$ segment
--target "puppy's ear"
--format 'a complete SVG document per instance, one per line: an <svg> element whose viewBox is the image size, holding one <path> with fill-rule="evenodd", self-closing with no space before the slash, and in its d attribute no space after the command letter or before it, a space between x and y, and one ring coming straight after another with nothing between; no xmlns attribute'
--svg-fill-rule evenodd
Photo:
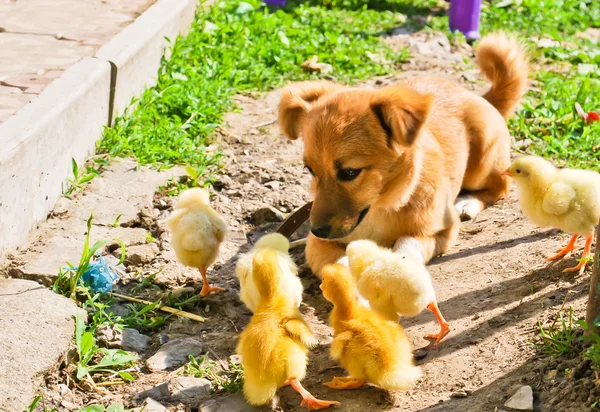
<svg viewBox="0 0 600 412"><path fill-rule="evenodd" d="M301 126L306 114L310 109L312 103L316 101L322 96L330 91L341 87L333 83L324 81L309 81L291 84L284 89L279 107L279 117L278 119L280 127L284 134L288 139L295 140L299 137Z"/></svg>
<svg viewBox="0 0 600 412"><path fill-rule="evenodd" d="M384 89L371 101L371 108L388 137L388 145L399 144L403 146L409 146L414 143L427 119L433 99L432 95L419 93L406 89L396 87L388 91Z"/></svg>

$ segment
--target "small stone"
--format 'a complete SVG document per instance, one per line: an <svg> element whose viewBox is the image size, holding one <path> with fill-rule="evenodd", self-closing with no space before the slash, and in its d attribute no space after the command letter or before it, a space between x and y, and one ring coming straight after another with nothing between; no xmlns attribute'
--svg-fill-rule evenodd
<svg viewBox="0 0 600 412"><path fill-rule="evenodd" d="M209 380L202 378L179 376L171 381L169 385L171 389L172 396L179 400L209 396L211 392L212 385Z"/></svg>
<svg viewBox="0 0 600 412"><path fill-rule="evenodd" d="M258 410L258 409L249 407L249 406L245 401L241 393L237 393L233 395L226 398L220 398L218 401L214 400L209 400L201 404L199 408L199 412L247 412L250 410Z"/></svg>
<svg viewBox="0 0 600 412"><path fill-rule="evenodd" d="M526 385L519 388L516 392L504 405L506 407L513 410L520 411L533 411L533 392L531 386Z"/></svg>
<svg viewBox="0 0 600 412"><path fill-rule="evenodd" d="M107 326L103 325L104 326L99 326L96 330L96 337L99 343L103 346L107 348L120 348L122 339L122 331L116 327Z"/></svg>
<svg viewBox="0 0 600 412"><path fill-rule="evenodd" d="M420 360L425 358L428 354L428 350L421 348L422 349L417 349L417 350L413 352L413 355L416 360Z"/></svg>
<svg viewBox="0 0 600 412"><path fill-rule="evenodd" d="M169 399L171 396L168 383L165 382L158 385L151 389L142 392L137 394L136 397L139 398L165 399Z"/></svg>
<svg viewBox="0 0 600 412"><path fill-rule="evenodd" d="M453 393L449 396L452 398L464 398L468 397L468 393L464 391L458 391Z"/></svg>
<svg viewBox="0 0 600 412"><path fill-rule="evenodd" d="M167 408L165 407L161 404L153 399L149 397L147 398L146 398L142 407L143 412L167 412Z"/></svg>
<svg viewBox="0 0 600 412"><path fill-rule="evenodd" d="M138 352L143 352L149 348L151 339L147 336L142 334L138 331L134 329L128 328L124 328L122 331L121 347L126 350Z"/></svg>
<svg viewBox="0 0 600 412"><path fill-rule="evenodd" d="M241 364L241 356L239 355L231 355L229 358L230 362L233 364L237 365Z"/></svg>
<svg viewBox="0 0 600 412"><path fill-rule="evenodd" d="M270 188L274 190L278 190L280 189L281 183L277 181L271 181L266 183L265 182L265 186Z"/></svg>
<svg viewBox="0 0 600 412"><path fill-rule="evenodd" d="M118 327L104 326L99 326L96 330L96 337L101 345L108 348L120 348L131 351L142 352L149 348L150 338L134 329L128 328L119 329Z"/></svg>
<svg viewBox="0 0 600 412"><path fill-rule="evenodd" d="M132 310L125 306L118 304L113 304L108 307L106 311L107 313L111 313L116 316L124 317L128 316L131 312L131 311Z"/></svg>
<svg viewBox="0 0 600 412"><path fill-rule="evenodd" d="M125 266L139 266L151 263L155 256L159 253L159 249L157 243L147 243L149 244L137 245L127 247L126 251ZM121 249L119 248L112 254L116 257L121 257Z"/></svg>
<svg viewBox="0 0 600 412"><path fill-rule="evenodd" d="M274 222L281 222L285 219L283 214L278 210L270 206L264 207L257 210L253 213L252 218L253 223L259 226L265 223Z"/></svg>
<svg viewBox="0 0 600 412"><path fill-rule="evenodd" d="M149 358L146 362L147 367L153 372L179 366L187 362L189 358L189 355L198 356L202 354L203 350L203 346L201 342L193 338L186 338L182 339L175 339L163 345L156 354Z"/></svg>
<svg viewBox="0 0 600 412"><path fill-rule="evenodd" d="M551 381L555 380L557 376L557 370L552 370L548 372L547 372L546 376L546 380Z"/></svg>

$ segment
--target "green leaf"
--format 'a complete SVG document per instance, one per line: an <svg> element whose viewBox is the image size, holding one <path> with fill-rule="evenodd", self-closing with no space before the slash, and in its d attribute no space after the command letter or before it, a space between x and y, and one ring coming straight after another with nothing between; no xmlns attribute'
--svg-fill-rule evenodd
<svg viewBox="0 0 600 412"><path fill-rule="evenodd" d="M290 42L288 38L284 32L283 31L279 31L278 34L279 37L281 42L285 45L288 46L290 45Z"/></svg>
<svg viewBox="0 0 600 412"><path fill-rule="evenodd" d="M77 366L77 374L76 376L78 380L80 380L88 374L89 370L88 368L80 363Z"/></svg>
<svg viewBox="0 0 600 412"><path fill-rule="evenodd" d="M82 351L82 339L86 326L83 318L80 311L77 311L75 318L75 340L78 352L79 358L81 359L83 358Z"/></svg>
<svg viewBox="0 0 600 412"><path fill-rule="evenodd" d="M102 350L106 354L97 365L94 365L94 368L103 368L111 366L124 366L138 359L138 356L131 355L124 351L120 350Z"/></svg>
<svg viewBox="0 0 600 412"><path fill-rule="evenodd" d="M206 21L205 24L203 31L206 33L212 33L218 30L219 30L219 26L209 21Z"/></svg>
<svg viewBox="0 0 600 412"><path fill-rule="evenodd" d="M100 240L96 242L95 242L93 246L89 249L88 256L89 254L90 260L93 257L97 250L105 246L108 242L108 240Z"/></svg>
<svg viewBox="0 0 600 412"><path fill-rule="evenodd" d="M83 176L79 182L79 184L83 184L88 182L92 180L97 176L93 174L88 174L84 176Z"/></svg>
<svg viewBox="0 0 600 412"><path fill-rule="evenodd" d="M252 12L256 9L251 4L244 2L240 2L235 12L236 15L244 15Z"/></svg>
<svg viewBox="0 0 600 412"><path fill-rule="evenodd" d="M111 405L106 408L106 412L128 412L132 410L126 409L125 409L124 405L120 403L116 403Z"/></svg>
<svg viewBox="0 0 600 412"><path fill-rule="evenodd" d="M78 165L74 158L72 158L72 172L74 177L74 181L76 181L78 180L79 170Z"/></svg>
<svg viewBox="0 0 600 412"><path fill-rule="evenodd" d="M129 382L133 382L135 379L130 373L126 372L120 372L119 375L124 381Z"/></svg>
<svg viewBox="0 0 600 412"><path fill-rule="evenodd" d="M92 405L90 405L86 407L80 409L75 412L104 412L106 411L104 407L104 406L96 404Z"/></svg>
<svg viewBox="0 0 600 412"><path fill-rule="evenodd" d="M198 173L196 169L194 167L190 166L186 166L185 170L188 175L194 180L197 179L198 175Z"/></svg>
<svg viewBox="0 0 600 412"><path fill-rule="evenodd" d="M81 360L88 356L91 351L93 350L94 344L94 336L89 332L85 332L82 337L81 344L81 352L83 356L79 359Z"/></svg>

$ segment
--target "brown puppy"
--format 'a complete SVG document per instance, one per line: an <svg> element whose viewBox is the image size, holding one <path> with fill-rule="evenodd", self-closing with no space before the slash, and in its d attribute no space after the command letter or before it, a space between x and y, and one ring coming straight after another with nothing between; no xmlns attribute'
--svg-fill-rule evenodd
<svg viewBox="0 0 600 412"><path fill-rule="evenodd" d="M370 239L381 245L417 255L425 262L447 250L456 240L461 217L474 218L484 207L507 195L509 180L501 174L510 164L510 138L505 119L512 114L527 87L528 60L518 42L501 34L493 34L482 40L477 50L477 61L483 73L492 83L491 89L482 97L441 78L420 77L378 90L353 89L326 82L307 82L292 84L284 90L279 110L279 123L285 135L292 140L303 136L305 165L314 177L312 187L315 196L310 218L311 229L306 252L308 264L317 275L324 265L335 262L344 256L346 244L355 239Z"/></svg>

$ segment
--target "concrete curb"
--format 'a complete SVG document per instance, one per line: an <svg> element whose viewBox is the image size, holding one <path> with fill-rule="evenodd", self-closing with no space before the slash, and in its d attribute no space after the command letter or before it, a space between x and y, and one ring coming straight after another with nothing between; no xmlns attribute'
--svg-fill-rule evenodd
<svg viewBox="0 0 600 412"><path fill-rule="evenodd" d="M165 38L173 40L180 34L185 33L193 21L198 0L159 0L130 25L99 49L95 56L100 59L111 62L115 71L114 95L111 119L122 113L130 104L132 98L140 96L147 87L155 84L161 58L169 44Z"/></svg>
<svg viewBox="0 0 600 412"><path fill-rule="evenodd" d="M159 0L131 24L98 51L95 57L87 57L72 66L42 92L37 99L25 106L0 126L0 261L4 254L26 242L30 231L40 222L44 220L62 194L63 183L71 174L71 157L81 165L94 150L95 144L102 136L103 127L110 125L115 114L121 114L133 97L139 96L145 88L154 84L162 56L168 44L165 37L173 39L187 31L194 19L198 0Z"/></svg>
<svg viewBox="0 0 600 412"><path fill-rule="evenodd" d="M62 194L62 186L65 179L71 172L71 158L81 163L94 150L95 142L102 137L103 126L107 124L111 78L111 68L109 63L98 59L87 57L67 69L62 76L50 84L35 101L25 106L0 126L0 222L0 253L27 241L29 232L36 224L44 219Z"/></svg>

